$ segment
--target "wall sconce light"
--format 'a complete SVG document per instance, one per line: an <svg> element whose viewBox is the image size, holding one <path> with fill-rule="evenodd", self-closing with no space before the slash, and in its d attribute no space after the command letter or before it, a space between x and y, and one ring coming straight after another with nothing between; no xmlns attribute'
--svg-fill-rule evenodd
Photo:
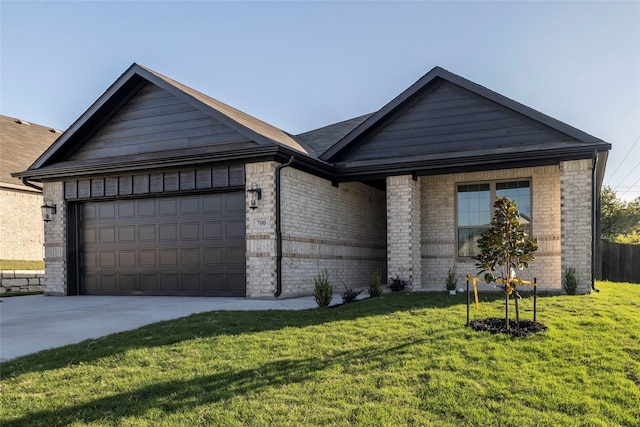
<svg viewBox="0 0 640 427"><path fill-rule="evenodd" d="M45 205L41 206L42 214L44 222L48 222L52 220L52 216L57 213L56 212L56 206L53 202L49 201L45 201Z"/></svg>
<svg viewBox="0 0 640 427"><path fill-rule="evenodd" d="M251 196L249 206L250 209L254 210L258 208L258 204L257 201L262 199L261 192L261 190L254 181L250 187L247 191Z"/></svg>

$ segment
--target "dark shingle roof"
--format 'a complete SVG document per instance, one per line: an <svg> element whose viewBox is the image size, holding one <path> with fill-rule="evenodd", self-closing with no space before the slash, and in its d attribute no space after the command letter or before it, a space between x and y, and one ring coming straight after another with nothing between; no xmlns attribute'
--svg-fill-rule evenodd
<svg viewBox="0 0 640 427"><path fill-rule="evenodd" d="M83 144L125 103L139 90L142 84L152 83L238 133L256 145L237 151L183 151L180 156L157 159L143 159L145 163L125 162L118 164L122 171L135 167L154 167L224 159L275 155L288 157L293 155L312 170L335 175L340 179L360 179L364 177L416 172L441 173L473 166L491 168L526 164L554 162L566 158L590 158L595 150L605 156L610 144L443 69L437 66L376 112L326 126L294 136L169 78L137 64L133 64L29 169L17 175L38 180L73 173L95 173L96 169L83 163L75 164L68 157ZM470 100L485 113L498 112L500 116L488 124L485 116L481 121L457 107L460 99ZM484 134L499 154L488 151L482 140ZM544 137L547 133L560 137L550 140L558 146L552 146ZM522 138L516 141L508 132L514 128ZM103 171L114 171L114 163L104 164ZM530 141L524 139L529 130L537 136ZM502 141L495 134L507 140L508 146L503 147ZM438 100L441 95L444 103Z"/></svg>
<svg viewBox="0 0 640 427"><path fill-rule="evenodd" d="M10 188L33 191L32 187L27 187L17 178L12 178L11 173L25 170L61 135L61 131L22 120L2 115L0 119L0 186Z"/></svg>
<svg viewBox="0 0 640 427"><path fill-rule="evenodd" d="M300 134L296 135L297 138L311 147L315 152L319 156L343 138L367 119L374 114L371 113L337 123L329 125Z"/></svg>
<svg viewBox="0 0 640 427"><path fill-rule="evenodd" d="M164 81L165 82L187 94L234 121L260 135L278 144L286 146L306 154L311 154L306 147L289 134L276 127L271 125L200 92L148 68L134 64Z"/></svg>

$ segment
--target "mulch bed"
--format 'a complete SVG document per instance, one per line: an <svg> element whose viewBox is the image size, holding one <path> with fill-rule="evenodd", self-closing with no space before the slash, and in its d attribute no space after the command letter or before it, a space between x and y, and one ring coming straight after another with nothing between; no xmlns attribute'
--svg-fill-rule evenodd
<svg viewBox="0 0 640 427"><path fill-rule="evenodd" d="M506 330L505 325L505 318L489 318L487 319L474 320L469 323L472 329L479 331L487 331L493 334L498 333L504 333L509 334L515 337L521 337L536 333L543 332L547 330L546 326L538 322L534 322L529 320L520 320L520 327L518 332L515 320L509 318L509 331Z"/></svg>

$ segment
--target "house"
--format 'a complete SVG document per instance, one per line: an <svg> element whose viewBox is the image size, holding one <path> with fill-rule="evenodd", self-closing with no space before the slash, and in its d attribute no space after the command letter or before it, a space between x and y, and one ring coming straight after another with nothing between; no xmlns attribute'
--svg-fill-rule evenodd
<svg viewBox="0 0 640 427"><path fill-rule="evenodd" d="M461 275L478 273L472 258L478 234L488 226L494 197L501 194L515 199L523 218L540 243L536 261L523 278L537 278L540 288L560 292L562 271L570 266L577 270L583 294L591 290L599 193L610 144L436 66L377 112L297 135L287 133L145 67L133 64L31 167L15 176L42 183L45 197L58 207L44 231L48 294L198 295L270 298L313 294L313 278L326 269L334 285L364 286L378 267L388 277L398 276L408 281L412 289L442 290L449 267L455 263Z"/></svg>
<svg viewBox="0 0 640 427"><path fill-rule="evenodd" d="M35 185L27 185L17 178L11 176L12 172L20 171L26 169L61 135L61 131L22 120L2 115L0 121L0 260L42 261L44 256L44 229L40 207L43 203L42 190Z"/></svg>

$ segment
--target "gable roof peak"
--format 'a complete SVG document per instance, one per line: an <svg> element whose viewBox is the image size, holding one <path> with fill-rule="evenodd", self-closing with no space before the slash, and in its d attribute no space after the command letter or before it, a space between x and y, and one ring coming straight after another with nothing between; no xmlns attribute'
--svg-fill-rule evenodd
<svg viewBox="0 0 640 427"><path fill-rule="evenodd" d="M278 128L206 95L140 64L134 62L127 69L61 136L29 169L35 170L60 160L64 152L64 147L72 146L100 126L144 85L150 83L155 85L188 103L243 135L248 139L262 145L271 145L282 146L315 158L314 151L303 142Z"/></svg>
<svg viewBox="0 0 640 427"><path fill-rule="evenodd" d="M366 120L360 125L327 150L320 156L322 160L330 162L334 161L338 155L346 150L359 140L363 135L402 108L410 104L414 99L427 91L439 80L443 80L491 102L503 109L510 110L517 114L541 124L566 135L580 142L606 144L601 140L595 137L502 95L445 69L439 66L435 66L428 72Z"/></svg>

